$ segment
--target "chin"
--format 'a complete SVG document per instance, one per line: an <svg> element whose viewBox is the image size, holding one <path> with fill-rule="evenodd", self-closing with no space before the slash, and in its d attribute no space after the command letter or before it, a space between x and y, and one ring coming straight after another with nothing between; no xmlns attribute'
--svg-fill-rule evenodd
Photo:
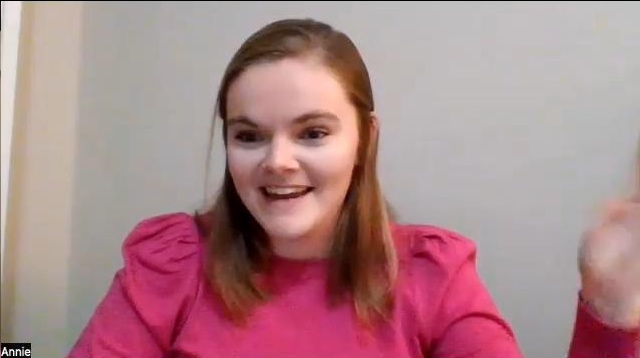
<svg viewBox="0 0 640 358"><path fill-rule="evenodd" d="M260 223L265 231L270 238L278 240L292 240L301 239L306 236L311 231L312 225L301 218L294 216L290 218L271 219L261 220Z"/></svg>

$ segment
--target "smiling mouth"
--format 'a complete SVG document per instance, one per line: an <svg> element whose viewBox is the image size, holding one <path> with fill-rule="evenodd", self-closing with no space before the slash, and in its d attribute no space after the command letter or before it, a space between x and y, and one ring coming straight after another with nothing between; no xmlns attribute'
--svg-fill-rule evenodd
<svg viewBox="0 0 640 358"><path fill-rule="evenodd" d="M279 187L269 186L264 187L260 187L260 190L265 197L271 200L278 200L293 199L301 197L313 191L314 187L301 186Z"/></svg>

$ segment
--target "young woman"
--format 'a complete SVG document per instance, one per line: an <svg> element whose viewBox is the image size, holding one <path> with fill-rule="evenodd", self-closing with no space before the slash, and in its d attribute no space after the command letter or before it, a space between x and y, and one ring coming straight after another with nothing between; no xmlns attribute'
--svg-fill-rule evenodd
<svg viewBox="0 0 640 358"><path fill-rule="evenodd" d="M377 175L378 124L367 69L349 37L325 24L311 20L284 20L270 24L249 37L233 57L224 75L217 99L217 110L222 120L227 163L222 188L213 207L197 215L174 213L147 219L134 228L123 245L125 263L68 357L252 357L428 357L521 358L522 354L509 324L504 320L478 276L475 265L476 249L473 242L457 233L436 226L395 224L387 211ZM627 203L585 238L581 262L584 292L578 305L575 335L570 347L571 357L627 357L632 356L640 325L640 281L626 274L637 261L629 248L611 258L608 252L618 250L617 241L636 246L640 240L638 227L617 225L638 219L637 203Z"/></svg>

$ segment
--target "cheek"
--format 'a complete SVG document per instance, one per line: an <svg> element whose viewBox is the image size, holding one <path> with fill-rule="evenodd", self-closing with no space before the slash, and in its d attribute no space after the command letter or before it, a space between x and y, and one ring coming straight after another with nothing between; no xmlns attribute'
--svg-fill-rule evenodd
<svg viewBox="0 0 640 358"><path fill-rule="evenodd" d="M244 150L229 148L227 152L228 165L230 173L235 185L239 190L248 185L251 185L251 179L256 168L258 160L256 155Z"/></svg>
<svg viewBox="0 0 640 358"><path fill-rule="evenodd" d="M319 180L323 181L325 185L339 186L346 190L350 182L356 159L357 151L356 142L344 140L340 142L329 145L315 157L315 160L310 161L313 171Z"/></svg>

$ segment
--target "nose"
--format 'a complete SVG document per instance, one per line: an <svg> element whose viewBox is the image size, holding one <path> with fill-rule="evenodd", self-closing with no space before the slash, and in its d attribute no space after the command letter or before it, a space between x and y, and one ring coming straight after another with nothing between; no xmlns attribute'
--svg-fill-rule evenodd
<svg viewBox="0 0 640 358"><path fill-rule="evenodd" d="M299 168L299 164L296 158L294 144L289 142L284 138L274 138L269 145L262 165L267 171L278 174L282 174L296 170Z"/></svg>

